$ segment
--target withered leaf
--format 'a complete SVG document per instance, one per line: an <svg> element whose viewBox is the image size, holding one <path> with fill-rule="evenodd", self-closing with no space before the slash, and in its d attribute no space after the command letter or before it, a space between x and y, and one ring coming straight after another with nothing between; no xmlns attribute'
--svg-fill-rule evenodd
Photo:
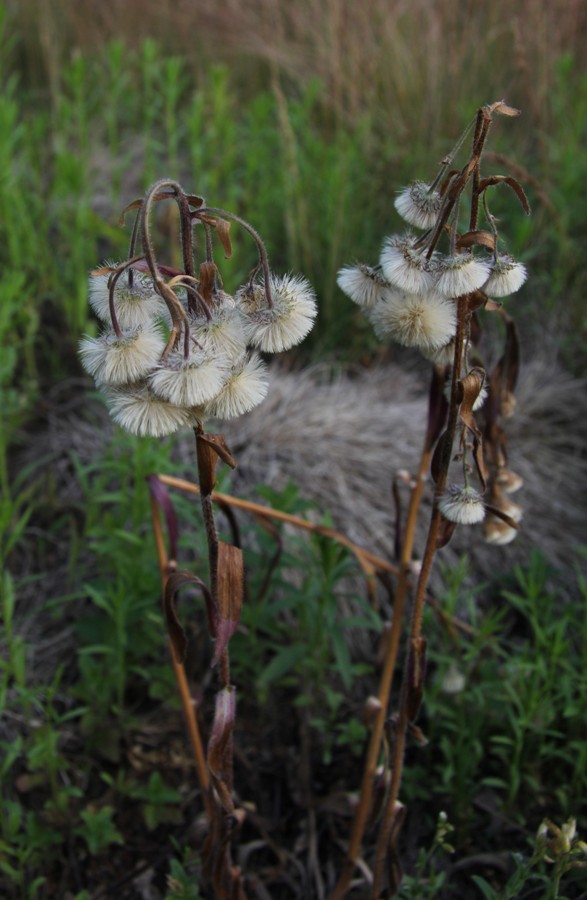
<svg viewBox="0 0 587 900"><path fill-rule="evenodd" d="M244 577L244 566L242 549L221 541L218 543L217 580L217 605L218 613L215 650L212 665L217 664L225 651L230 639L237 629L241 614Z"/></svg>
<svg viewBox="0 0 587 900"><path fill-rule="evenodd" d="M483 246L493 251L495 248L495 236L489 232L482 230L476 230L474 231L469 231L459 237L458 244L458 249L465 249L474 246Z"/></svg>
<svg viewBox="0 0 587 900"><path fill-rule="evenodd" d="M457 523L447 520L443 518L441 522L435 545L437 550L441 549L449 543L457 527Z"/></svg>
<svg viewBox="0 0 587 900"><path fill-rule="evenodd" d="M184 663L187 646L187 640L177 614L176 604L177 594L181 588L189 584L194 585L200 589L204 595L208 609L211 605L211 599L206 585L197 576L185 571L178 571L171 574L166 580L163 600L165 620L169 637L175 658L178 663Z"/></svg>

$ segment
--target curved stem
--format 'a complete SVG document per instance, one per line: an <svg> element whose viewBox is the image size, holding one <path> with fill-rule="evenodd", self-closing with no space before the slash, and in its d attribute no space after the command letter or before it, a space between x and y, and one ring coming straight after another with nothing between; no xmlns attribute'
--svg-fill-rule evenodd
<svg viewBox="0 0 587 900"><path fill-rule="evenodd" d="M237 215L228 211L218 208L203 208L196 211L191 215L195 218L199 218L207 215L225 217L234 221L246 230L253 238L257 244L261 266L264 274L265 290L269 307L273 307L273 300L270 285L270 273L267 253L265 245L257 231L247 222Z"/></svg>
<svg viewBox="0 0 587 900"><path fill-rule="evenodd" d="M144 257L141 255L137 255L120 265L114 273L108 278L109 300L109 310L114 332L118 338L122 338L122 333L119 324L115 309L114 298L115 287L121 275L127 270L132 271L132 265ZM129 286L132 286L130 280L129 278Z"/></svg>

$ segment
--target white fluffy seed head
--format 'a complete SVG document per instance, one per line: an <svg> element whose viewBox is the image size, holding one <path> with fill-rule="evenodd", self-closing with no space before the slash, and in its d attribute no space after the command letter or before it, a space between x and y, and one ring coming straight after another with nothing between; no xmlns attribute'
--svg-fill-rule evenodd
<svg viewBox="0 0 587 900"><path fill-rule="evenodd" d="M380 268L374 268L360 263L355 266L348 266L338 271L337 282L340 289L354 302L365 309L372 309L378 300L382 299L390 286L388 281L384 277Z"/></svg>
<svg viewBox="0 0 587 900"><path fill-rule="evenodd" d="M271 275L270 284L273 306L263 305L249 312L245 319L245 331L247 342L264 352L280 352L291 348L303 340L312 328L317 311L315 294L309 282L301 276L287 275L282 277Z"/></svg>
<svg viewBox="0 0 587 900"><path fill-rule="evenodd" d="M225 419L235 418L249 411L259 404L266 396L268 388L266 366L258 354L254 353L249 356L243 356L241 360L232 367L219 393L206 407L206 415L214 418Z"/></svg>
<svg viewBox="0 0 587 900"><path fill-rule="evenodd" d="M150 323L124 331L120 338L113 332L106 332L97 338L86 337L80 342L79 350L82 363L87 372L93 376L98 385L119 385L137 382L147 375L157 365L165 345L162 334L156 324Z"/></svg>
<svg viewBox="0 0 587 900"><path fill-rule="evenodd" d="M380 263L384 275L388 282L399 289L409 293L422 294L427 293L433 289L436 277L428 261L424 255L413 247L414 239L410 234L406 236L393 236L386 238L381 252Z"/></svg>
<svg viewBox="0 0 587 900"><path fill-rule="evenodd" d="M230 368L228 362L219 356L213 357L195 349L186 360L180 351L173 352L149 377L149 384L153 393L160 398L180 407L193 407L202 405L213 399L219 392Z"/></svg>
<svg viewBox="0 0 587 900"><path fill-rule="evenodd" d="M443 366L452 365L454 361L455 347L455 343L454 338L447 343L435 349L420 348L422 355L431 362L439 366Z"/></svg>
<svg viewBox="0 0 587 900"><path fill-rule="evenodd" d="M429 185L421 181L415 181L399 193L394 203L396 209L405 221L416 227L427 230L435 224L442 206L443 199L437 191L431 189Z"/></svg>
<svg viewBox="0 0 587 900"><path fill-rule="evenodd" d="M167 309L165 303L156 291L150 277L144 274L132 271L133 284L129 287L128 278L128 273L124 273L119 277L114 290L114 300L115 312L119 326L123 329L129 329L148 322L159 317L164 317ZM89 292L89 302L96 315L105 323L111 324L108 281L110 273L102 275L90 275L88 288Z"/></svg>
<svg viewBox="0 0 587 900"><path fill-rule="evenodd" d="M211 319L201 315L189 315L190 334L192 339L200 349L210 356L220 356L221 358L236 359L240 358L246 349L246 338L242 323L242 319L234 305L225 304L215 305L211 308Z"/></svg>
<svg viewBox="0 0 587 900"><path fill-rule="evenodd" d="M489 515L485 521L483 527L483 535L485 542L494 545L502 546L511 543L516 537L518 532L497 516Z"/></svg>
<svg viewBox="0 0 587 900"><path fill-rule="evenodd" d="M490 261L476 257L471 254L462 253L452 256L444 257L437 261L437 278L435 286L438 292L447 297L455 298L472 292L482 287L488 279L490 272Z"/></svg>
<svg viewBox="0 0 587 900"><path fill-rule="evenodd" d="M473 488L451 484L439 498L437 502L438 509L447 520L459 524L475 524L481 522L485 517L485 508L481 495Z"/></svg>
<svg viewBox="0 0 587 900"><path fill-rule="evenodd" d="M385 298L376 304L369 316L377 335L382 339L390 337L404 346L414 347L427 351L433 351L446 345L454 335L456 330L456 312L454 303L436 294L419 295L390 290Z"/></svg>
<svg viewBox="0 0 587 900"><path fill-rule="evenodd" d="M104 393L113 419L121 427L132 434L142 437L162 437L190 425L191 418L190 411L173 405L155 396L145 383L106 389Z"/></svg>
<svg viewBox="0 0 587 900"><path fill-rule="evenodd" d="M493 262L488 280L483 284L483 289L488 296L497 298L507 296L519 290L525 282L527 278L527 271L524 265L509 255L503 255Z"/></svg>

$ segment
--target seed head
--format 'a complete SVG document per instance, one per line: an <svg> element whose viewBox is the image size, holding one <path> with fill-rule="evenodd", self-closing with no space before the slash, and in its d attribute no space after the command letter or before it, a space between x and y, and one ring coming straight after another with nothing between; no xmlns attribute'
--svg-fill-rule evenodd
<svg viewBox="0 0 587 900"><path fill-rule="evenodd" d="M311 329L317 312L315 295L308 281L301 276L287 275L282 277L271 275L270 284L273 306L265 304L250 310L244 319L246 341L264 352L281 352L291 348L305 338Z"/></svg>
<svg viewBox="0 0 587 900"><path fill-rule="evenodd" d="M490 275L483 288L486 294L491 297L502 297L507 296L519 290L525 282L527 278L527 271L524 265L508 255L503 255L493 262Z"/></svg>
<svg viewBox="0 0 587 900"><path fill-rule="evenodd" d="M338 271L337 282L339 287L353 302L366 309L372 309L376 302L384 297L390 285L383 275L380 267L374 268L360 263L355 266L348 266Z"/></svg>
<svg viewBox="0 0 587 900"><path fill-rule="evenodd" d="M369 315L377 335L381 338L390 336L399 343L405 346L414 347L427 351L434 351L448 343L455 334L456 326L456 310L452 302L434 293L419 295L390 290L384 299L377 303Z"/></svg>
<svg viewBox="0 0 587 900"><path fill-rule="evenodd" d="M442 198L438 192L431 189L429 185L421 181L415 181L399 193L394 203L396 209L403 219L411 225L426 230L432 228L436 221L442 205Z"/></svg>
<svg viewBox="0 0 587 900"><path fill-rule="evenodd" d="M149 276L133 271L133 284L129 285L127 272L118 279L114 289L114 303L116 316L121 329L131 329L137 326L166 315L167 308L164 302L155 289ZM108 274L91 274L89 280L89 302L96 315L105 323L111 324L109 297Z"/></svg>
<svg viewBox="0 0 587 900"><path fill-rule="evenodd" d="M151 392L146 384L145 383L106 389L105 394L112 418L125 430L137 436L162 437L190 424L191 416L190 410L177 407L157 397Z"/></svg>
<svg viewBox="0 0 587 900"><path fill-rule="evenodd" d="M455 298L474 291L482 287L489 277L490 271L490 262L467 253L462 253L442 258L437 262L437 275L436 288L439 293L447 297Z"/></svg>
<svg viewBox="0 0 587 900"><path fill-rule="evenodd" d="M106 332L97 338L86 337L80 342L79 349L82 363L87 372L93 376L98 385L118 385L137 382L149 373L157 364L165 345L161 332L156 323L148 323L126 330L120 338L113 332Z"/></svg>
<svg viewBox="0 0 587 900"><path fill-rule="evenodd" d="M200 406L210 401L218 394L229 371L229 363L220 356L213 357L200 350L194 349L186 360L182 352L175 351L166 359L164 365L157 367L149 378L149 384L152 391L156 396L177 406L186 407Z"/></svg>
<svg viewBox="0 0 587 900"><path fill-rule="evenodd" d="M254 353L250 356L243 356L231 369L219 393L206 408L206 414L211 417L222 419L231 419L251 410L263 400L267 393L268 388L266 366L258 354Z"/></svg>
<svg viewBox="0 0 587 900"><path fill-rule="evenodd" d="M437 501L438 509L447 520L460 524L475 524L481 522L485 517L485 509L481 495L472 487L451 484Z"/></svg>
<svg viewBox="0 0 587 900"><path fill-rule="evenodd" d="M432 291L435 281L435 276L426 257L413 247L414 239L410 234L406 236L392 236L386 239L380 257L381 268L386 279L394 286L409 293L422 294Z"/></svg>

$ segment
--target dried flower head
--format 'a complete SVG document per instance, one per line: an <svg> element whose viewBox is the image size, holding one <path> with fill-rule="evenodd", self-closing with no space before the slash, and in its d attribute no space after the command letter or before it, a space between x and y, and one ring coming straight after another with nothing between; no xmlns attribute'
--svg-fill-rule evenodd
<svg viewBox="0 0 587 900"><path fill-rule="evenodd" d="M488 279L483 286L483 289L488 296L497 298L507 296L519 290L525 282L527 278L527 271L524 265L509 255L503 255L493 262L490 275Z"/></svg>
<svg viewBox="0 0 587 900"><path fill-rule="evenodd" d="M121 337L112 332L106 332L97 338L86 337L80 342L79 350L83 366L95 379L97 384L116 385L131 383L138 381L148 374L156 366L163 351L165 343L158 325L152 322L122 332Z"/></svg>
<svg viewBox="0 0 587 900"><path fill-rule="evenodd" d="M390 287L389 283L385 278L380 267L374 268L360 263L355 266L348 266L338 271L337 282L339 287L353 302L366 309L372 309L376 302L384 298L386 292Z"/></svg>
<svg viewBox="0 0 587 900"><path fill-rule="evenodd" d="M431 268L430 263L421 251L414 249L414 238L410 235L405 236L392 236L385 239L380 258L380 264L384 275L388 282L394 286L409 293L422 294L427 293L433 289L435 281L435 275Z"/></svg>
<svg viewBox="0 0 587 900"><path fill-rule="evenodd" d="M390 290L384 299L377 303L370 314L370 319L378 336L382 338L391 337L401 344L427 351L433 351L447 344L454 335L456 327L456 313L454 303L434 293L419 295Z"/></svg>
<svg viewBox="0 0 587 900"><path fill-rule="evenodd" d="M232 419L249 411L259 404L266 396L268 388L266 366L258 354L254 353L249 356L243 356L238 362L234 363L218 395L210 402L206 408L207 415L213 418L226 419Z"/></svg>
<svg viewBox="0 0 587 900"><path fill-rule="evenodd" d="M475 524L481 522L485 517L485 508L482 497L477 490L468 486L451 484L439 498L437 502L438 509L447 520L460 524Z"/></svg>
<svg viewBox="0 0 587 900"><path fill-rule="evenodd" d="M522 487L524 482L521 476L514 472L504 467L500 468L496 477L496 483L501 489L507 493L514 493Z"/></svg>
<svg viewBox="0 0 587 900"><path fill-rule="evenodd" d="M190 410L175 406L155 396L145 383L114 388L110 388L105 391L106 400L113 418L124 430L141 437L160 437L168 435L190 424L191 418Z"/></svg>
<svg viewBox="0 0 587 900"><path fill-rule="evenodd" d="M474 291L482 287L489 277L490 271L490 263L471 254L465 253L459 253L452 256L443 256L437 262L437 273L436 290L444 296L455 298Z"/></svg>
<svg viewBox="0 0 587 900"><path fill-rule="evenodd" d="M483 524L483 536L486 543L497 545L506 545L512 542L517 536L518 532L504 521L497 516L489 514Z"/></svg>
<svg viewBox="0 0 587 900"><path fill-rule="evenodd" d="M167 309L164 302L155 289L151 277L133 270L132 283L130 285L128 273L121 275L114 288L114 308L120 328L129 329L166 315ZM103 274L91 273L88 288L90 305L95 313L104 323L111 324L108 280L108 272ZM115 268L109 264L107 268Z"/></svg>
<svg viewBox="0 0 587 900"><path fill-rule="evenodd" d="M301 276L287 275L282 277L271 275L270 284L272 299L272 307L266 303L248 311L244 319L244 327L247 342L265 352L279 352L289 349L300 342L311 330L317 311L315 294L308 281Z"/></svg>
<svg viewBox="0 0 587 900"><path fill-rule="evenodd" d="M207 356L218 356L232 360L241 358L246 348L246 337L241 318L233 303L219 302L217 300L209 309L209 318L201 313L190 314L188 318L191 339Z"/></svg>
<svg viewBox="0 0 587 900"><path fill-rule="evenodd" d="M442 204L442 196L423 181L415 181L399 193L394 202L395 208L405 221L414 226L426 230L432 228L438 217Z"/></svg>
<svg viewBox="0 0 587 900"><path fill-rule="evenodd" d="M210 356L204 351L194 348L187 359L178 351L173 352L149 377L149 384L153 393L160 398L178 406L189 407L199 406L210 401L218 394L229 371L228 361L218 356Z"/></svg>

